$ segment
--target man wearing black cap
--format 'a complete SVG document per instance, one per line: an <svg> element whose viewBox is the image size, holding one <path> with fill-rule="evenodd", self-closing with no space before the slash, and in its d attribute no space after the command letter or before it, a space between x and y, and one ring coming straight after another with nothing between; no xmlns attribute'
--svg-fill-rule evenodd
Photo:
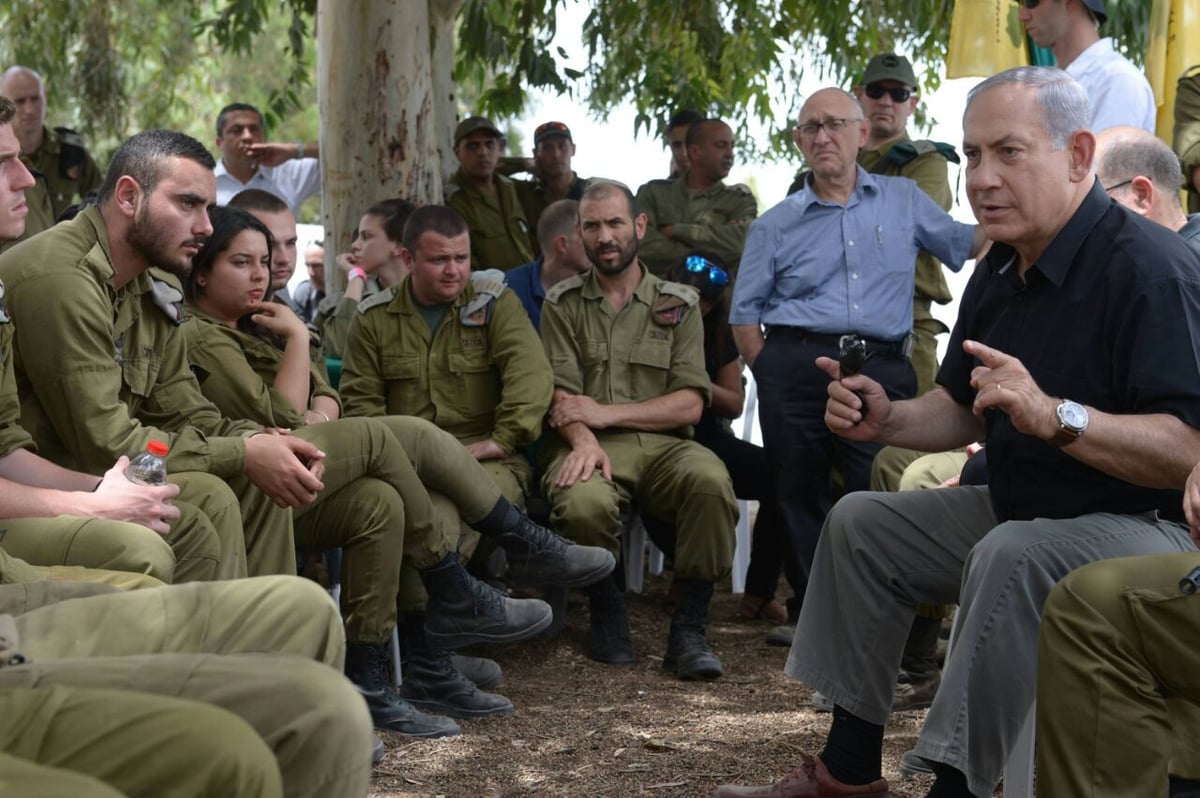
<svg viewBox="0 0 1200 798"><path fill-rule="evenodd" d="M1155 132L1156 105L1151 88L1143 72L1116 51L1111 38L1101 38L1097 28L1107 20L1104 0L1020 0L1019 16L1028 34L1038 46L1051 49L1059 66L1083 86L1088 97L1091 113L1091 129L1095 133L1120 124L1139 127L1151 133Z"/></svg>
<svg viewBox="0 0 1200 798"><path fill-rule="evenodd" d="M465 118L456 128L454 151L460 166L446 187L446 204L466 219L470 232L472 270L495 268L506 270L534 260L529 224L512 181L495 172L505 137L490 120L479 116Z"/></svg>
<svg viewBox="0 0 1200 798"><path fill-rule="evenodd" d="M576 147L570 130L566 124L556 121L549 121L538 126L534 133L533 159L505 159L498 170L505 174L528 170L533 176L532 180L513 180L522 207L531 230L536 230L541 215L551 203L565 199L578 201L587 182L571 169L571 161L576 152ZM536 251L541 254L537 239L531 236Z"/></svg>

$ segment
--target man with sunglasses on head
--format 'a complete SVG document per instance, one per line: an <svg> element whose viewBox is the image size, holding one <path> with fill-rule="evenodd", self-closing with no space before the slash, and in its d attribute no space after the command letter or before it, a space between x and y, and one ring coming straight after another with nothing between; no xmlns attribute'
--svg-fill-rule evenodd
<svg viewBox="0 0 1200 798"><path fill-rule="evenodd" d="M1098 29L1107 19L1105 0L1019 0L1019 17L1028 35L1037 45L1053 51L1058 67L1064 70L1083 86L1089 100L1091 128L1094 133L1118 125L1130 125L1155 133L1156 105L1152 90L1143 72L1116 51L1112 38L1101 38Z"/></svg>

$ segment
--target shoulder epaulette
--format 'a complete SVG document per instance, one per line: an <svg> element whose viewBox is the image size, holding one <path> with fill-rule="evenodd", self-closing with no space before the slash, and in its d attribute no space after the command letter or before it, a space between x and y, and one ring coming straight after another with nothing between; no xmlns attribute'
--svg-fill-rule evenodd
<svg viewBox="0 0 1200 798"><path fill-rule="evenodd" d="M692 286L666 281L658 286L658 295L655 299L652 306L652 316L654 323L663 326L677 326L683 319L688 309L695 306L699 300L699 294Z"/></svg>
<svg viewBox="0 0 1200 798"><path fill-rule="evenodd" d="M460 310L460 321L464 326L473 327L487 326L496 300L507 287L504 281L504 272L497 269L488 269L470 273L470 278L475 294Z"/></svg>
<svg viewBox="0 0 1200 798"><path fill-rule="evenodd" d="M556 304L563 295L569 291L578 289L582 287L587 276L586 272L583 274L574 275L559 282L550 288L546 295L545 301Z"/></svg>
<svg viewBox="0 0 1200 798"><path fill-rule="evenodd" d="M939 154L951 163L960 163L960 159L954 147L947 143L923 139L908 142L902 141L895 144L890 148L887 154L881 161L881 165L891 165L902 166L923 155L934 153Z"/></svg>
<svg viewBox="0 0 1200 798"><path fill-rule="evenodd" d="M85 143L81 135L74 130L66 127L59 126L53 129L60 142L65 145L86 149Z"/></svg>
<svg viewBox="0 0 1200 798"><path fill-rule="evenodd" d="M173 324L177 326L182 323L184 317L183 308L183 294L178 285L173 278L153 268L149 274L151 281L151 297L154 305L160 309Z"/></svg>
<svg viewBox="0 0 1200 798"><path fill-rule="evenodd" d="M727 187L737 192L753 196L752 191L747 185L740 183L728 185Z"/></svg>
<svg viewBox="0 0 1200 798"><path fill-rule="evenodd" d="M358 304L356 309L359 314L363 314L375 307L389 303L395 298L395 291L394 287L390 287L361 300Z"/></svg>

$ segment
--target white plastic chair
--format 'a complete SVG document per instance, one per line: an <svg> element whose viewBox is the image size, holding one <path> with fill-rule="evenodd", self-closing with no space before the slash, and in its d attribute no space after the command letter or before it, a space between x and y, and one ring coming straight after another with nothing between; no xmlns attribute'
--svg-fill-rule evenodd
<svg viewBox="0 0 1200 798"><path fill-rule="evenodd" d="M621 553L625 576L625 585L626 591L638 593L642 592L644 581L644 570L646 566L646 553L649 548L649 570L652 575L660 575L664 569L664 554L647 536L637 507L631 507L628 516L625 520L621 536Z"/></svg>
<svg viewBox="0 0 1200 798"><path fill-rule="evenodd" d="M736 527L736 543L732 566L732 592L736 594L744 593L747 572L750 558L751 536L748 502L744 500L738 500L739 516ZM743 425L741 440L751 442L756 419L757 401L757 390L753 376L748 374L748 383L742 419Z"/></svg>

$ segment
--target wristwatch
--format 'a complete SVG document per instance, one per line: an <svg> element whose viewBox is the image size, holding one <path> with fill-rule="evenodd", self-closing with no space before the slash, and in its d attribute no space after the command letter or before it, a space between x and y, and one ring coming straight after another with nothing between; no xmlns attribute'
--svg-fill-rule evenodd
<svg viewBox="0 0 1200 798"><path fill-rule="evenodd" d="M1056 411L1059 427L1050 441L1052 445L1061 447L1070 444L1082 436L1089 424L1088 412L1084 406L1076 402L1064 399L1057 407Z"/></svg>

